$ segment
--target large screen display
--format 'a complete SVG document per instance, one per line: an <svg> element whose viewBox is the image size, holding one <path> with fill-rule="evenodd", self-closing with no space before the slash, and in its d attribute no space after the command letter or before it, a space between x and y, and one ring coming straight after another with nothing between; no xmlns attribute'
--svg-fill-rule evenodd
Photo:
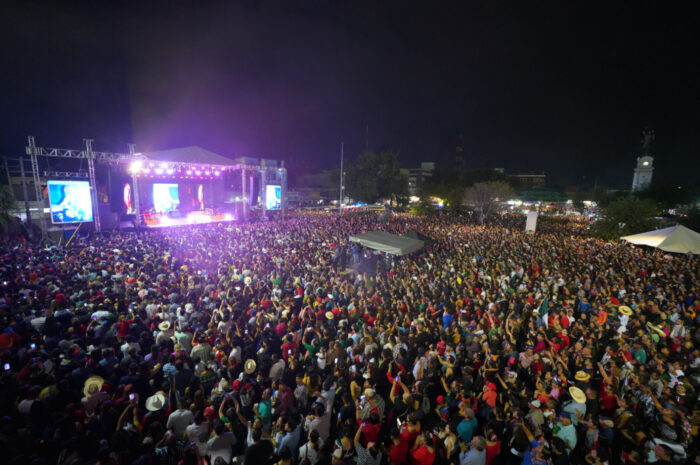
<svg viewBox="0 0 700 465"><path fill-rule="evenodd" d="M179 199L178 184L153 183L153 198L154 208L156 212L161 213L176 210L180 202Z"/></svg>
<svg viewBox="0 0 700 465"><path fill-rule="evenodd" d="M123 199L125 211L126 214L129 215L135 214L135 210L133 201L133 197L131 185L128 183L124 183L123 188Z"/></svg>
<svg viewBox="0 0 700 465"><path fill-rule="evenodd" d="M48 188L51 218L53 224L84 222L93 222L92 200L89 181L72 181L48 180Z"/></svg>
<svg viewBox="0 0 700 465"><path fill-rule="evenodd" d="M266 185L265 208L268 210L276 210L281 208L281 186L277 185Z"/></svg>

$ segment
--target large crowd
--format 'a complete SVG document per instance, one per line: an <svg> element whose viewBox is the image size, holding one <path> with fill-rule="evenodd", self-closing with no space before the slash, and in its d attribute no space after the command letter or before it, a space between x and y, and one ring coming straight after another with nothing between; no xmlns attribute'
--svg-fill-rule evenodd
<svg viewBox="0 0 700 465"><path fill-rule="evenodd" d="M541 218L536 234L525 234L522 216L496 216L481 227L468 216L441 214L428 217L358 213L349 215L303 214L278 221L211 225L99 235L76 239L67 247L43 247L24 240L0 243L0 354L3 366L0 382L0 443L4 464L199 465L243 464L248 465L378 465L595 464L698 463L698 424L700 273L697 258L588 237L577 222ZM378 229L401 235L414 231L432 239L421 251L402 257L380 255L375 272L355 272L353 267L376 253L347 242L349 235Z"/></svg>

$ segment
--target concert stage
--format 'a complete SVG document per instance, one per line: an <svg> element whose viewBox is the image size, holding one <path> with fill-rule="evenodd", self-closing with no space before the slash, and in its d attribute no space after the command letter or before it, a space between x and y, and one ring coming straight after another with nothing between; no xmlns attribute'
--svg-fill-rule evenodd
<svg viewBox="0 0 700 465"><path fill-rule="evenodd" d="M234 214L228 213L215 213L210 210L192 212L183 216L175 216L167 214L143 213L143 221L142 225L148 228L154 228L171 227L226 222L230 222L235 220Z"/></svg>

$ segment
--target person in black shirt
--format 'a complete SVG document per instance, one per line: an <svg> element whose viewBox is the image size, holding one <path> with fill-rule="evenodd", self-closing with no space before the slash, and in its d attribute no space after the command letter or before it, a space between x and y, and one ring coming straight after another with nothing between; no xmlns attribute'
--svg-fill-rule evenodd
<svg viewBox="0 0 700 465"><path fill-rule="evenodd" d="M245 453L244 465L272 465L273 461L274 449L271 442L266 439L262 439L262 429L257 428L252 431L252 438L254 442L253 446L248 447Z"/></svg>

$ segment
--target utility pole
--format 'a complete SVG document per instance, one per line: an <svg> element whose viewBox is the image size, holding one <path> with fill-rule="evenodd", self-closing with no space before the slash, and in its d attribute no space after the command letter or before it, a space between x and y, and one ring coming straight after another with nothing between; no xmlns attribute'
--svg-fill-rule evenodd
<svg viewBox="0 0 700 465"><path fill-rule="evenodd" d="M340 172L340 187L339 210L339 214L342 215L343 200L344 194L344 175L343 168L344 148L344 144L345 143L341 142L341 149Z"/></svg>

